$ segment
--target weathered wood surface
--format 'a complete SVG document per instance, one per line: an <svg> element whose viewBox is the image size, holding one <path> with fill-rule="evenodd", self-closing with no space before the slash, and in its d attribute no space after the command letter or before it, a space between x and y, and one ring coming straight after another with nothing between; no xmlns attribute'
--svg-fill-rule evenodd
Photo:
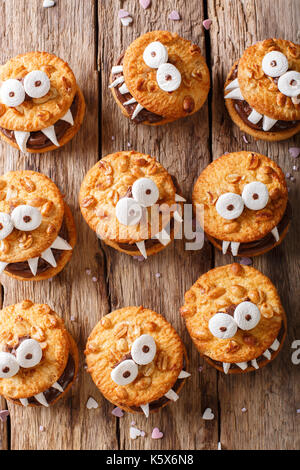
<svg viewBox="0 0 300 470"><path fill-rule="evenodd" d="M299 448L299 420L295 412L299 405L299 369L291 364L291 342L299 336L297 285L300 270L297 266L299 222L295 217L291 231L282 247L256 261L254 265L270 276L279 287L289 318L289 333L284 350L274 364L255 374L238 377L225 377L205 365L201 374L197 369L203 362L193 347L178 313L185 291L203 273L215 265L232 261L213 252L208 244L199 252L185 252L183 242L177 241L157 256L141 263L98 244L81 217L76 197L84 174L100 157L117 150L131 148L154 155L178 180L185 196L190 198L194 181L209 161L227 151L249 148L271 156L287 171L291 170L292 163L287 150L292 142L269 145L249 138L249 144L245 144L240 133L228 119L222 97L222 90L224 78L232 63L250 43L269 36L282 36L297 42L297 0L238 1L188 0L166 1L152 0L152 7L144 11L137 0L118 1L100 0L57 0L56 8L42 9L40 0L0 0L0 12L2 24L0 61L4 62L10 57L24 51L39 49L56 53L70 63L87 100L87 115L82 129L76 138L62 150L39 156L25 156L1 143L1 172L13 169L34 169L50 176L60 187L75 214L78 231L78 244L69 266L53 280L40 283L21 283L2 276L4 305L26 298L49 303L65 320L81 349L80 379L68 397L53 408L32 410L9 406L11 414L10 426L0 423L0 448L25 449L216 449L219 440L226 449L261 448ZM165 315L182 336L188 350L193 375L184 388L179 401L147 419L142 416L127 416L117 420L111 415L112 406L104 400L83 369L83 351L86 338L94 325L106 312L122 306L141 304ZM111 65L135 37L152 29L170 29L198 43L212 66L213 94L201 111L192 117L160 128L135 127L121 115L107 88ZM122 27L117 17L119 8L126 8L135 20L130 27ZM147 435L134 441L129 440L129 426L133 419ZM150 436L155 425L166 434L163 440L153 441ZM211 407L215 415L214 421L203 421L201 417L205 407ZM100 405L97 410L87 411L85 402L92 395ZM202 22L207 14L214 22L205 39ZM172 23L167 16L175 8L182 14L182 21ZM296 184L291 185L291 199L297 202ZM90 269L99 282L93 283L85 269ZM45 427L44 433L38 429L41 425Z"/></svg>

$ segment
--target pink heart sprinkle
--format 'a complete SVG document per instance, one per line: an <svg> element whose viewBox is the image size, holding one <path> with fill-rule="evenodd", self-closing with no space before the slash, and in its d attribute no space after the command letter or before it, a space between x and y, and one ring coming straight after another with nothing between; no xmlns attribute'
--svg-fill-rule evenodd
<svg viewBox="0 0 300 470"><path fill-rule="evenodd" d="M212 23L212 20L208 19L205 19L202 24L203 24L203 27L207 30L209 30Z"/></svg>
<svg viewBox="0 0 300 470"><path fill-rule="evenodd" d="M290 155L294 158L297 158L299 156L300 152L300 147L291 147L290 149L289 147L289 151Z"/></svg>
<svg viewBox="0 0 300 470"><path fill-rule="evenodd" d="M117 407L113 409L111 413L116 417L120 418L124 416L124 412L119 408Z"/></svg>
<svg viewBox="0 0 300 470"><path fill-rule="evenodd" d="M246 257L242 257L240 260L240 264L245 265L252 265L253 262L251 258Z"/></svg>
<svg viewBox="0 0 300 470"><path fill-rule="evenodd" d="M2 422L6 422L7 420L7 418L10 414L8 410L0 410L0 419Z"/></svg>
<svg viewBox="0 0 300 470"><path fill-rule="evenodd" d="M157 427L155 427L152 432L152 436L151 434L152 439L159 439L163 438L163 434L164 435Z"/></svg>
<svg viewBox="0 0 300 470"><path fill-rule="evenodd" d="M177 12L179 11L174 10L169 14L168 18L171 20L175 20L176 21L181 19L181 17L179 13Z"/></svg>
<svg viewBox="0 0 300 470"><path fill-rule="evenodd" d="M118 13L118 17L121 18L125 18L129 16L130 16L129 12L123 9L120 9Z"/></svg>
<svg viewBox="0 0 300 470"><path fill-rule="evenodd" d="M139 0L140 2L141 7L145 9L149 8L149 7L151 4L151 0Z"/></svg>

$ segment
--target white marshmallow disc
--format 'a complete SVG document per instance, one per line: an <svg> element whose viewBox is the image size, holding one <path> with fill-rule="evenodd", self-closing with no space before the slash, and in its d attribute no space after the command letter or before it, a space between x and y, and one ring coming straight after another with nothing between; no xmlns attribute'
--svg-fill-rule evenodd
<svg viewBox="0 0 300 470"><path fill-rule="evenodd" d="M24 88L22 84L19 80L13 79L7 79L2 85L0 91L0 97L2 103L9 107L15 107L20 105L24 102L25 98L25 92Z"/></svg>
<svg viewBox="0 0 300 470"><path fill-rule="evenodd" d="M278 88L280 92L287 96L292 97L297 97L300 93L300 73L295 71L288 71L278 79Z"/></svg>
<svg viewBox="0 0 300 470"><path fill-rule="evenodd" d="M216 209L219 215L223 218L229 220L235 219L239 217L242 213L244 208L244 203L242 198L238 194L232 193L225 193L218 198L216 205Z"/></svg>
<svg viewBox="0 0 300 470"><path fill-rule="evenodd" d="M209 321L209 329L212 334L216 337L222 339L227 339L232 337L236 334L237 330L237 326L232 316L221 312L214 315Z"/></svg>
<svg viewBox="0 0 300 470"><path fill-rule="evenodd" d="M170 92L174 91L178 89L181 83L181 74L177 68L173 65L169 63L165 63L160 65L157 71L156 77L158 85L163 91Z"/></svg>
<svg viewBox="0 0 300 470"><path fill-rule="evenodd" d="M9 378L14 376L18 373L19 369L19 365L16 360L14 356L12 354L5 352L0 352L0 378Z"/></svg>
<svg viewBox="0 0 300 470"><path fill-rule="evenodd" d="M116 209L116 216L119 222L124 225L130 226L137 225L140 221L142 217L143 211L141 205L131 198L124 197L117 202Z"/></svg>
<svg viewBox="0 0 300 470"><path fill-rule="evenodd" d="M144 62L145 62L147 66L157 69L161 65L167 62L168 60L168 53L167 49L163 44L158 41L155 41L151 43L145 48L143 55Z"/></svg>
<svg viewBox="0 0 300 470"><path fill-rule="evenodd" d="M1 212L0 215L0 240L2 240L4 239L13 231L14 227L13 223L9 214Z"/></svg>
<svg viewBox="0 0 300 470"><path fill-rule="evenodd" d="M42 349L38 341L31 339L25 339L16 350L16 358L19 365L24 368L30 368L35 366L41 361L42 357Z"/></svg>
<svg viewBox="0 0 300 470"><path fill-rule="evenodd" d="M140 178L133 183L132 190L132 194L134 199L139 203L145 207L149 207L156 203L159 198L159 190L155 182L148 178Z"/></svg>
<svg viewBox="0 0 300 470"><path fill-rule="evenodd" d="M278 77L285 73L288 69L288 61L285 55L282 53L278 51L271 51L265 55L262 61L262 68L265 74L271 77Z"/></svg>
<svg viewBox="0 0 300 470"><path fill-rule="evenodd" d="M133 382L137 376L138 374L138 367L136 363L132 360L124 360L112 370L111 375L112 380L119 385L124 386L129 384Z"/></svg>
<svg viewBox="0 0 300 470"><path fill-rule="evenodd" d="M254 328L259 323L261 316L260 311L256 305L248 301L246 301L239 304L236 308L234 312L234 319L239 327L243 330L250 330Z"/></svg>
<svg viewBox="0 0 300 470"><path fill-rule="evenodd" d="M131 352L132 358L137 364L142 365L148 364L153 361L156 354L156 345L155 341L152 336L147 334L144 334L137 338L134 342L131 348Z"/></svg>
<svg viewBox="0 0 300 470"><path fill-rule="evenodd" d="M256 181L248 184L243 187L242 198L246 207L252 210L259 210L264 208L268 204L269 198L269 193L266 185L261 182Z"/></svg>
<svg viewBox="0 0 300 470"><path fill-rule="evenodd" d="M42 216L40 211L36 208L29 205L20 205L13 210L11 214L11 218L14 225L18 230L25 231L30 231L34 230L39 227L42 221Z"/></svg>
<svg viewBox="0 0 300 470"><path fill-rule="evenodd" d="M49 92L50 88L50 80L45 72L36 70L27 74L24 79L24 83L25 93L32 98L40 98L44 96Z"/></svg>

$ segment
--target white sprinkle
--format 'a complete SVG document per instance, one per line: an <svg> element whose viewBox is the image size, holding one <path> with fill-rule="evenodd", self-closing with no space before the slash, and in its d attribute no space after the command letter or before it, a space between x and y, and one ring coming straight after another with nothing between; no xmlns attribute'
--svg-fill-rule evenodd
<svg viewBox="0 0 300 470"><path fill-rule="evenodd" d="M87 275L91 275L91 270L90 269L86 269L86 273Z"/></svg>
<svg viewBox="0 0 300 470"><path fill-rule="evenodd" d="M111 139L113 142L115 140L115 136L112 136Z"/></svg>
<svg viewBox="0 0 300 470"><path fill-rule="evenodd" d="M71 316L70 319L73 323L75 320L75 316Z"/></svg>
<svg viewBox="0 0 300 470"><path fill-rule="evenodd" d="M45 431L45 427L41 425L39 428L40 432L44 432Z"/></svg>
<svg viewBox="0 0 300 470"><path fill-rule="evenodd" d="M124 26L128 26L131 22L132 24L133 19L129 16L128 17L122 18L120 18L121 22L123 25Z"/></svg>
<svg viewBox="0 0 300 470"><path fill-rule="evenodd" d="M244 414L247 410L244 406L241 410Z"/></svg>
<svg viewBox="0 0 300 470"><path fill-rule="evenodd" d="M127 147L131 147L131 143L129 141L127 144Z"/></svg>
<svg viewBox="0 0 300 470"><path fill-rule="evenodd" d="M92 277L92 281L95 282L97 282L98 279L96 277Z"/></svg>
<svg viewBox="0 0 300 470"><path fill-rule="evenodd" d="M297 414L300 414L300 409L297 409Z"/></svg>
<svg viewBox="0 0 300 470"><path fill-rule="evenodd" d="M45 8L49 8L55 6L55 1L53 0L44 0L43 3L43 7Z"/></svg>
<svg viewBox="0 0 300 470"><path fill-rule="evenodd" d="M157 278L160 278L161 276L161 274L159 272L155 274L156 279Z"/></svg>
<svg viewBox="0 0 300 470"><path fill-rule="evenodd" d="M218 450L222 450L221 442L218 442Z"/></svg>

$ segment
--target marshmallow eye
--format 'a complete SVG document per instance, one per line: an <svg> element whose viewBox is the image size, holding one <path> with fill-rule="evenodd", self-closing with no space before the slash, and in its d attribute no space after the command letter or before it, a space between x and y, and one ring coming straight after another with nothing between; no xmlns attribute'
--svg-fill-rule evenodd
<svg viewBox="0 0 300 470"><path fill-rule="evenodd" d="M42 217L41 213L37 208L27 205L20 205L15 208L11 214L11 218L14 225L18 230L25 231L30 231L34 230L39 227L42 221Z"/></svg>
<svg viewBox="0 0 300 470"><path fill-rule="evenodd" d="M145 334L135 340L131 348L131 352L132 358L135 362L140 365L144 365L148 364L153 361L156 354L156 345L155 341L151 335Z"/></svg>
<svg viewBox="0 0 300 470"><path fill-rule="evenodd" d="M247 208L253 210L259 210L265 208L268 203L269 197L269 193L267 187L264 183L260 182L252 182L244 186L242 194L242 198Z"/></svg>
<svg viewBox="0 0 300 470"><path fill-rule="evenodd" d="M271 77L278 77L284 74L288 69L288 61L285 55L282 53L278 51L271 51L265 55L262 61L262 68L265 74Z"/></svg>
<svg viewBox="0 0 300 470"><path fill-rule="evenodd" d="M50 81L46 73L42 71L36 70L29 73L25 76L24 83L25 92L32 98L41 98L45 96L49 92L50 88Z"/></svg>
<svg viewBox="0 0 300 470"><path fill-rule="evenodd" d="M42 350L40 344L36 340L32 339L25 339L16 350L16 359L19 365L23 368L30 368L36 366L41 361L42 357Z"/></svg>
<svg viewBox="0 0 300 470"><path fill-rule="evenodd" d="M112 380L117 384L123 386L127 385L133 382L136 378L138 374L138 367L136 363L132 360L124 360L112 370L111 375Z"/></svg>
<svg viewBox="0 0 300 470"><path fill-rule="evenodd" d="M24 88L22 84L19 80L13 79L9 79L3 83L1 87L0 94L1 99L2 103L9 107L15 107L20 105L24 102L25 98L25 92Z"/></svg>
<svg viewBox="0 0 300 470"><path fill-rule="evenodd" d="M209 329L212 335L220 339L225 339L232 338L236 334L237 330L237 325L235 321L231 315L223 313L216 313L209 321Z"/></svg>
<svg viewBox="0 0 300 470"><path fill-rule="evenodd" d="M260 311L256 305L248 301L240 303L235 309L234 314L234 319L240 329L245 330L250 330L254 328L259 322L261 316Z"/></svg>
<svg viewBox="0 0 300 470"><path fill-rule="evenodd" d="M159 190L157 186L154 181L148 178L140 178L133 183L132 190L132 194L134 199L143 206L147 207L151 206L156 203L159 198Z"/></svg>
<svg viewBox="0 0 300 470"><path fill-rule="evenodd" d="M173 65L169 63L165 63L160 65L157 71L157 75L156 76L158 85L163 91L170 92L174 91L178 89L181 83L181 74L177 68Z"/></svg>
<svg viewBox="0 0 300 470"><path fill-rule="evenodd" d="M141 205L131 198L124 197L118 201L116 208L116 216L119 222L124 225L130 226L137 225L140 221L142 217L143 211Z"/></svg>
<svg viewBox="0 0 300 470"><path fill-rule="evenodd" d="M225 193L218 198L216 205L216 209L219 215L223 218L229 220L235 219L239 217L242 213L244 208L244 204L243 200L241 196L234 193Z"/></svg>
<svg viewBox="0 0 300 470"><path fill-rule="evenodd" d="M291 97L295 97L299 95L300 93L300 73L295 71L288 71L278 79L278 88L280 92L287 96Z"/></svg>
<svg viewBox="0 0 300 470"><path fill-rule="evenodd" d="M19 369L19 365L15 358L12 354L5 352L0 352L0 378L4 379L6 378L10 378L14 376L18 373Z"/></svg>
<svg viewBox="0 0 300 470"><path fill-rule="evenodd" d="M2 240L9 236L12 231L13 231L14 227L10 215L5 213L0 213L0 240Z"/></svg>
<svg viewBox="0 0 300 470"><path fill-rule="evenodd" d="M143 55L144 62L151 68L155 68L155 69L159 68L159 66L167 62L168 60L168 54L167 49L163 44L158 41L157 41L150 43L145 49Z"/></svg>

